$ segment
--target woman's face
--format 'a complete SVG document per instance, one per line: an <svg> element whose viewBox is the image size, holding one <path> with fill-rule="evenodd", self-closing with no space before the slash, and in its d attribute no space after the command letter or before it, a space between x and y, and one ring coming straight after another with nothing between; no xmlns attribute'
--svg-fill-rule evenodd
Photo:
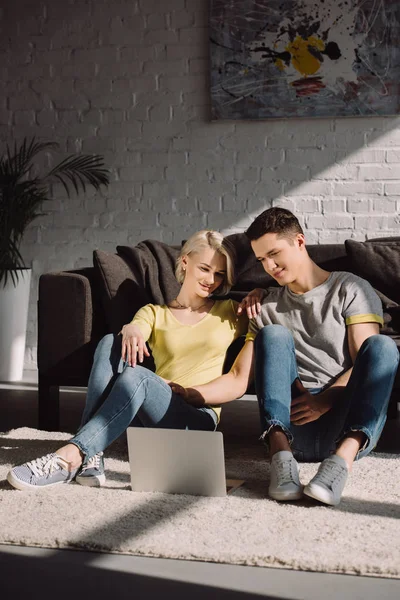
<svg viewBox="0 0 400 600"><path fill-rule="evenodd" d="M184 286L189 293L195 293L200 297L205 298L216 290L223 282L226 275L226 257L217 251L209 247L204 248L197 252L182 257L182 265L185 271Z"/></svg>

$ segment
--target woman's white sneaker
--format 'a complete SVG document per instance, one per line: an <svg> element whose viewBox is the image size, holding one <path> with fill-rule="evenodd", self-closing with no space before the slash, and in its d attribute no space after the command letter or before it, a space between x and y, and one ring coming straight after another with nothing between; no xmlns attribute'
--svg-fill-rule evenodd
<svg viewBox="0 0 400 600"><path fill-rule="evenodd" d="M337 455L333 455L324 460L320 465L316 474L304 489L304 494L325 504L335 506L340 503L342 493L347 480L349 471L347 464L344 459Z"/></svg>
<svg viewBox="0 0 400 600"><path fill-rule="evenodd" d="M300 483L299 477L298 464L293 455L290 451L281 451L274 454L271 461L270 470L270 483L268 492L270 497L279 501L288 501L301 499L303 495L303 487Z"/></svg>
<svg viewBox="0 0 400 600"><path fill-rule="evenodd" d="M15 488L21 490L35 490L60 484L66 483L70 483L74 478L79 469L69 470L69 463L60 456L55 453L51 453L16 467L9 471L7 478L8 482Z"/></svg>
<svg viewBox="0 0 400 600"><path fill-rule="evenodd" d="M87 462L83 464L76 478L76 482L83 486L100 487L104 484L106 479L104 465L104 461L103 452L100 452L89 458Z"/></svg>

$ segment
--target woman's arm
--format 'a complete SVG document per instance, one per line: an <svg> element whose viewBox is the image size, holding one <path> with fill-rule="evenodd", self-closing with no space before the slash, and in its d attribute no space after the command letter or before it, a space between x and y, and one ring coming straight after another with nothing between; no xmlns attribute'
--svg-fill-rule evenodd
<svg viewBox="0 0 400 600"><path fill-rule="evenodd" d="M231 401L242 396L245 392L253 376L254 348L254 343L251 341L247 341L238 355L229 372L206 384L201 385L188 388L184 388L172 382L169 384L175 392L181 394L189 404L198 407L206 405L213 406L217 406Z"/></svg>

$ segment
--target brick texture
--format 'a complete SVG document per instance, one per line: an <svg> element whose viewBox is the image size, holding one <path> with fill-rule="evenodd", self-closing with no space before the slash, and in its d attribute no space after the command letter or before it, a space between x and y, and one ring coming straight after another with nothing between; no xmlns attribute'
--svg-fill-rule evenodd
<svg viewBox="0 0 400 600"><path fill-rule="evenodd" d="M71 152L101 153L112 173L109 189L67 199L62 189L54 185L54 201L44 208L50 214L35 221L24 238L22 253L33 271L27 346L27 367L35 364L37 283L41 272L69 269L91 264L94 247L112 251L118 243L135 243L147 237L175 243L201 227L211 227L225 232L242 231L261 210L276 205L288 207L300 216L310 243L337 243L349 238L360 239L399 235L400 185L400 122L393 117L301 120L210 122L208 43L208 3L203 0L119 0L113 3L94 0L71 0L64 2L12 0L0 12L0 29L8 33L0 39L0 149L27 135L60 142L60 158Z"/></svg>

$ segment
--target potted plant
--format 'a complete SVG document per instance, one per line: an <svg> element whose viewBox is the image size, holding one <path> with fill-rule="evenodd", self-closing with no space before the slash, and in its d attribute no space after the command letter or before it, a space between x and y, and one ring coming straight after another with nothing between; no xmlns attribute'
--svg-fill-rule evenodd
<svg viewBox="0 0 400 600"><path fill-rule="evenodd" d="M61 182L69 198L73 189L77 193L85 190L87 185L92 185L96 190L109 183L109 174L100 155L72 155L63 160L44 175L37 174L37 168L33 159L40 154L54 151L59 145L54 142L40 142L33 139L29 141L25 138L19 146L15 144L13 150L7 145L5 154L0 158L0 341L0 381L17 381L22 379L31 270L27 268L20 251L20 245L26 228L33 220L42 215L44 202L52 200L51 183Z"/></svg>

